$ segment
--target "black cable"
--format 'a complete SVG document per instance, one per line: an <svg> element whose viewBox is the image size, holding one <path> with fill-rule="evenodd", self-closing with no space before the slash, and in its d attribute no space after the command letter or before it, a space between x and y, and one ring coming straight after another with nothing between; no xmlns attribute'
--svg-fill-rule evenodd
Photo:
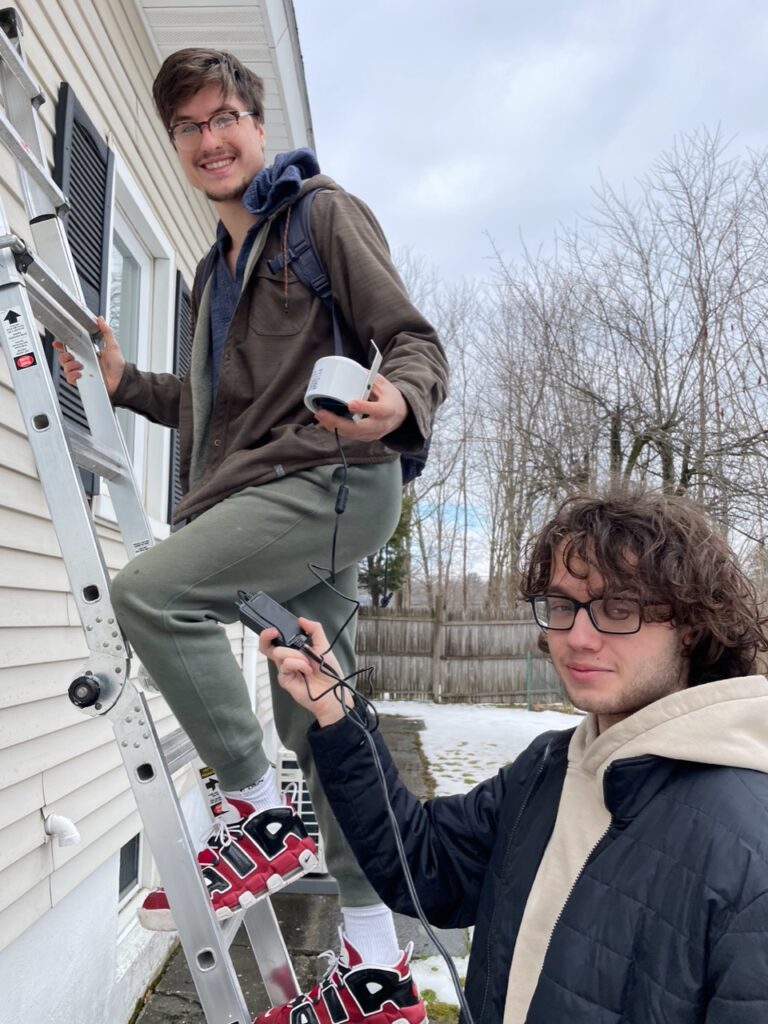
<svg viewBox="0 0 768 1024"><path fill-rule="evenodd" d="M383 768L372 736L365 727L362 727L371 751L380 783L384 794L386 807L408 891L419 919L430 940L446 964L457 996L465 1024L473 1024L473 1018L467 1003L455 965L449 954L435 934L425 915L417 895L414 882L408 865L402 837L397 820L390 802ZM355 721L350 715L350 721Z"/></svg>
<svg viewBox="0 0 768 1024"><path fill-rule="evenodd" d="M388 607L394 593L388 593L388 579L389 559L390 543L388 541L384 548L384 576L382 589L381 606L385 608Z"/></svg>
<svg viewBox="0 0 768 1024"><path fill-rule="evenodd" d="M349 680L362 672L373 673L373 668L361 670L344 677L340 676L333 667L325 663L323 654L319 655L304 646L303 653L318 665L321 672L334 680L334 684L316 696L312 695L307 678L303 676L307 694L313 703L331 693L336 697L346 718L365 735L373 758L378 778L384 797L385 805L407 889L418 918L433 945L446 964L457 996L465 1024L473 1024L473 1018L468 1006L455 965L449 954L435 934L422 908L409 867L401 832L390 799L383 767L372 735L379 727L379 714L372 702L349 685ZM345 689L353 695L353 706L348 705L344 697ZM361 716L354 704L355 700L362 704L366 717Z"/></svg>
<svg viewBox="0 0 768 1024"><path fill-rule="evenodd" d="M409 867L401 833L390 800L382 765L372 735L378 727L379 717L374 705L366 697L349 685L350 680L367 675L369 684L373 675L373 667L358 670L343 677L324 661L324 656L332 651L339 638L360 609L360 601L340 592L334 585L336 581L335 559L340 517L345 510L349 492L348 480L348 466L337 430L333 431L343 466L343 477L336 496L335 509L336 515L331 547L330 569L308 563L309 571L336 595L355 606L324 652L319 655L305 646L302 651L319 666L321 672L334 680L333 684L316 696L312 696L307 678L303 676L308 696L313 703L331 693L337 698L344 714L354 726L362 731L370 747L383 795L407 889L418 918L433 945L446 964L459 1001L465 1024L474 1023L453 961L431 927L420 903ZM367 720L359 716L354 705L355 698L363 704ZM344 689L353 694L353 706L348 706L344 698Z"/></svg>
<svg viewBox="0 0 768 1024"><path fill-rule="evenodd" d="M352 604L353 608L335 635L331 640L327 649L324 653L330 652L359 610L360 603L356 598L352 598L344 594L335 587L336 577L336 549L340 518L345 511L349 493L348 480L348 465L337 429L334 434L341 461L343 472L342 480L337 492L335 503L335 511L336 515L332 539L330 567L324 567L309 562L307 566L311 573L341 599Z"/></svg>
<svg viewBox="0 0 768 1024"><path fill-rule="evenodd" d="M336 515L332 539L331 552L330 578L331 584L335 584L336 580L335 564L337 539L340 516L345 512L349 491L347 483L348 477L348 466L337 428L334 433L338 450L342 461L343 473L342 481L337 492L335 507Z"/></svg>
<svg viewBox="0 0 768 1024"><path fill-rule="evenodd" d="M307 567L314 576L322 583L343 600L353 604L353 609L330 642L328 647L324 653L329 653L333 648L347 627L359 610L360 604L359 600L349 597L333 586L323 574L328 571L326 568L308 562Z"/></svg>

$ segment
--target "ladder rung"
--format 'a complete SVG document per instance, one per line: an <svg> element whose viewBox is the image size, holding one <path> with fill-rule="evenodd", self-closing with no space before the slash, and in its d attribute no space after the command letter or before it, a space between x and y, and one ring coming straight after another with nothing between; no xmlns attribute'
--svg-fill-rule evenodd
<svg viewBox="0 0 768 1024"><path fill-rule="evenodd" d="M30 176L59 214L66 212L70 207L64 195L49 175L48 172L32 153L24 141L4 114L0 113L0 139L15 159L18 166Z"/></svg>
<svg viewBox="0 0 768 1024"><path fill-rule="evenodd" d="M231 945L237 933L244 922L244 918L245 910L235 913L233 917L225 921L220 922L222 938L227 948Z"/></svg>
<svg viewBox="0 0 768 1024"><path fill-rule="evenodd" d="M126 475L127 469L125 462L119 454L113 451L98 448L90 432L81 426L70 421L65 421L65 428L75 462L79 467L94 472L108 480L115 480Z"/></svg>
<svg viewBox="0 0 768 1024"><path fill-rule="evenodd" d="M89 336L97 333L96 318L93 313L79 302L61 283L53 271L38 257L27 251L25 257L24 280L28 287L32 303L43 309L49 309L53 314L60 315L61 309ZM43 326L48 328L52 327L43 320ZM0 244L6 243L6 239L0 239ZM10 248L15 252L14 247L8 242ZM78 340L82 332L77 332ZM7 236L9 241L14 236ZM84 338L79 343L83 344Z"/></svg>
<svg viewBox="0 0 768 1024"><path fill-rule="evenodd" d="M169 770L172 774L196 758L197 752L190 739L183 729L179 728L166 736L161 741L161 745Z"/></svg>
<svg viewBox="0 0 768 1024"><path fill-rule="evenodd" d="M53 297L32 278L26 277L27 292L34 316L47 329L73 351L81 356L85 355L84 346L93 344L90 338L90 334L96 323L91 321L86 328L79 318L76 322L65 309L57 303Z"/></svg>
<svg viewBox="0 0 768 1024"><path fill-rule="evenodd" d="M18 53L5 32L0 30L0 57L6 64L31 100L38 106L44 101L44 97L37 83L32 77L27 66L21 59Z"/></svg>
<svg viewBox="0 0 768 1024"><path fill-rule="evenodd" d="M52 270L38 257L30 253L25 253L29 260L24 271L26 281L30 291L30 299L34 298L42 303L47 301L50 308L58 307L63 311L90 336L98 331L94 314L80 303L62 284Z"/></svg>

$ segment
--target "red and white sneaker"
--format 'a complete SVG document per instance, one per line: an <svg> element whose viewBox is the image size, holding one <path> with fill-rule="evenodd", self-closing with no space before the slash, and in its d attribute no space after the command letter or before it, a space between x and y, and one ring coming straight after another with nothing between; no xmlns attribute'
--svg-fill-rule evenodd
<svg viewBox="0 0 768 1024"><path fill-rule="evenodd" d="M321 981L308 992L281 1006L274 1007L258 1016L253 1024L393 1024L426 1024L427 1016L424 1004L411 975L410 964L414 945L410 942L395 965L385 966L364 963L360 955L345 936L340 933L342 946L339 957L331 950L320 955L329 958L330 964Z"/></svg>
<svg viewBox="0 0 768 1024"><path fill-rule="evenodd" d="M226 822L227 815L218 818L197 856L217 919L225 920L264 897L281 889L292 881L318 866L317 850L303 823L290 806L276 807L257 813L249 802L227 797L227 802L235 809L237 820ZM157 931L176 930L164 888L150 892L139 911L139 921L147 929Z"/></svg>

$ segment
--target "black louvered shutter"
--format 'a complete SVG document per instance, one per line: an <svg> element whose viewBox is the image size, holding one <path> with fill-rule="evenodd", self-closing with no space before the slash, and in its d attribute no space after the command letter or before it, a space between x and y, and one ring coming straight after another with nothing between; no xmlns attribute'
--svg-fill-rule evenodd
<svg viewBox="0 0 768 1024"><path fill-rule="evenodd" d="M193 334L193 327L191 293L183 279L182 274L178 270L176 284L173 372L178 376L185 377L190 369ZM168 517L171 523L173 509L182 497L182 492L179 476L179 445L178 430L172 430L172 437ZM180 524L171 529L180 529Z"/></svg>
<svg viewBox="0 0 768 1024"><path fill-rule="evenodd" d="M105 315L107 306L108 261L111 238L111 216L114 175L114 155L87 116L67 83L61 83L56 114L56 133L54 145L54 178L69 200L70 209L65 219L66 230L87 307L94 313ZM64 418L86 427L87 421L77 389L68 383L57 369L57 388ZM81 471L86 493L98 493L98 478L93 473Z"/></svg>

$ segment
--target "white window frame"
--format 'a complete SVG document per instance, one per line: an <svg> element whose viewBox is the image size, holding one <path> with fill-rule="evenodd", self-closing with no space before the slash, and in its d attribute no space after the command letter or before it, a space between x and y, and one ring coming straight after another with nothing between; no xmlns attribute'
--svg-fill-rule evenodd
<svg viewBox="0 0 768 1024"><path fill-rule="evenodd" d="M138 838L138 853L136 878L134 883L128 891L122 895L118 894L118 912L125 908L143 888L144 875L146 874L146 868L144 864L145 856L145 848L144 833L142 829L136 834ZM122 846L118 852L118 857L120 857L123 848Z"/></svg>
<svg viewBox="0 0 768 1024"><path fill-rule="evenodd" d="M157 873L146 839L143 827L139 834L139 851L137 881L135 886L118 901L117 910L117 934L118 950L123 942L139 927L138 912L147 895L158 882ZM117 850L118 870L120 850Z"/></svg>
<svg viewBox="0 0 768 1024"><path fill-rule="evenodd" d="M114 245L115 235L119 236L129 255L135 262L139 271L137 338L138 343L134 361L140 367L146 367L149 361L152 332L151 321L154 279L154 259L147 249L141 236L128 221L120 206L116 204L113 212L111 245ZM142 495L146 493L145 463L148 421L143 417L134 415L128 410L118 410L118 418L124 416L131 417L133 429L133 442L126 441L131 458L139 490ZM109 284L111 297L112 277L110 258ZM116 325L112 325L116 330L120 341L119 330ZM134 360L134 356L130 354L129 359Z"/></svg>
<svg viewBox="0 0 768 1024"><path fill-rule="evenodd" d="M113 218L113 232L121 233L119 223L127 224L149 255L151 266L151 281L147 290L150 305L149 318L149 336L144 364L140 368L160 372L172 372L174 339L175 273L175 251L122 156L110 140L114 156ZM142 422L136 426L136 444L144 449L136 460L137 480L155 539L161 539L169 535L170 529L165 521L169 495L171 431L138 417ZM112 523L116 522L116 515L108 491L108 483L104 481L103 491L94 497L94 512L96 516Z"/></svg>

